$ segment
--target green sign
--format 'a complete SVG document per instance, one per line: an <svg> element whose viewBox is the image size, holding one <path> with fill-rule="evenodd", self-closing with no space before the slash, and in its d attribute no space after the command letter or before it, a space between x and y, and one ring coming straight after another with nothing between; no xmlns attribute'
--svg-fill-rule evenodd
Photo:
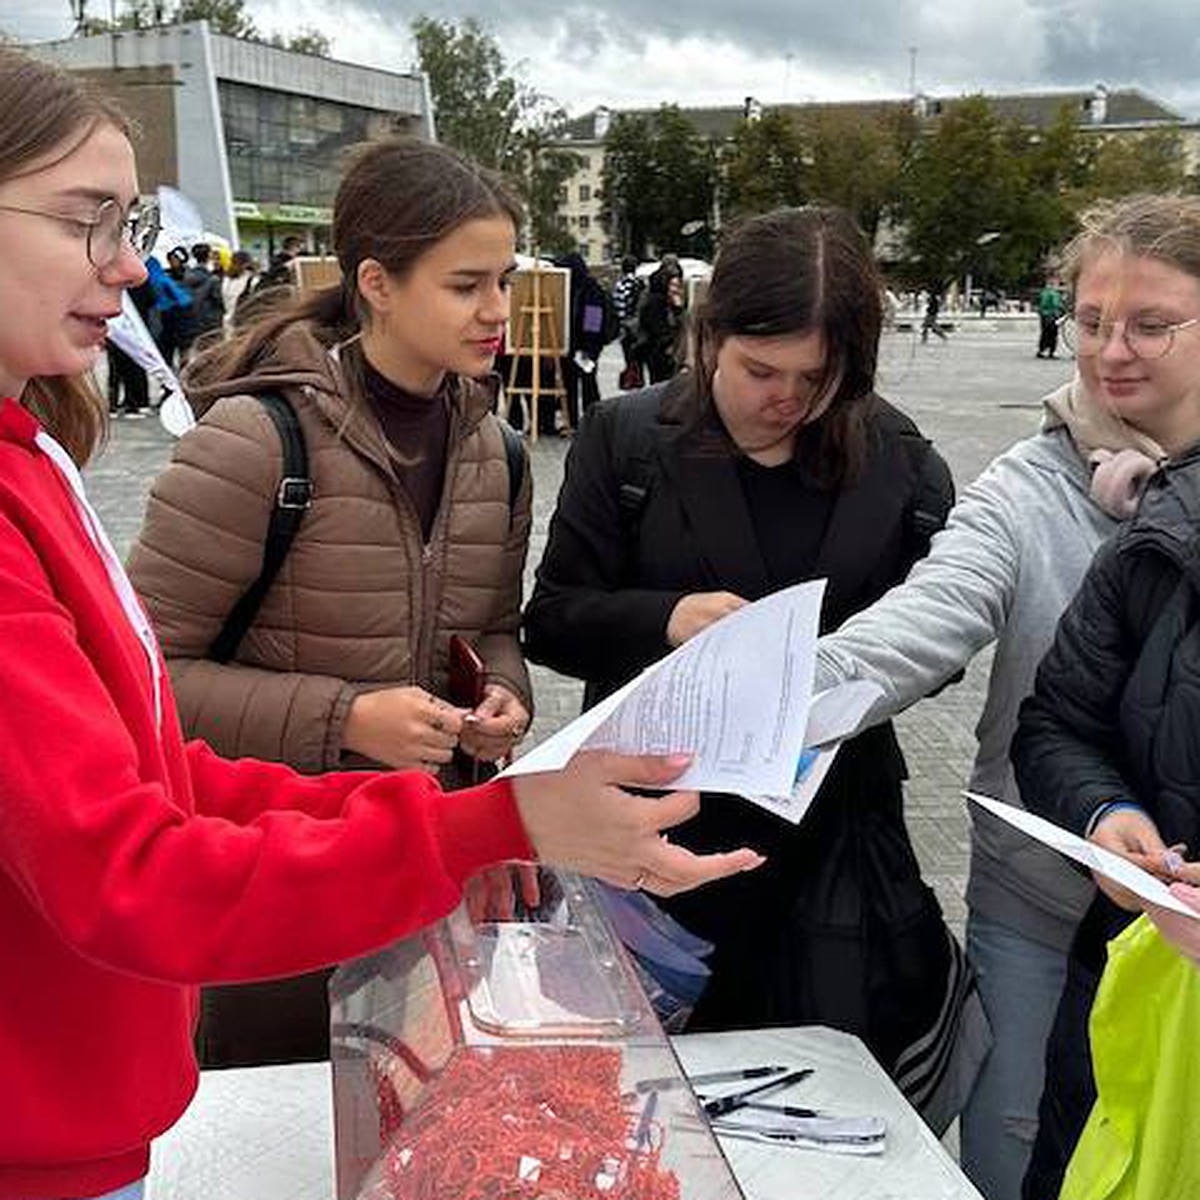
<svg viewBox="0 0 1200 1200"><path fill-rule="evenodd" d="M249 201L234 201L233 208L235 217L241 221L255 221L274 224L327 225L332 222L332 208L323 206L277 203L261 203Z"/></svg>

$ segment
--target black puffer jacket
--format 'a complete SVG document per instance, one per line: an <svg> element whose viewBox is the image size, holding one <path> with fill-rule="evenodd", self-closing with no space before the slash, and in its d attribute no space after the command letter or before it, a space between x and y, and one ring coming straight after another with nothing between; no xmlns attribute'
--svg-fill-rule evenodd
<svg viewBox="0 0 1200 1200"><path fill-rule="evenodd" d="M1023 704L1012 756L1022 796L1030 809L1082 835L1099 805L1111 799L1138 803L1154 818L1165 841L1200 848L1200 446L1152 479L1137 517L1100 550L1076 597L1062 618L1054 643L1039 669L1034 694ZM1087 922L1101 944L1076 948L1103 954L1102 942L1130 919L1101 897Z"/></svg>

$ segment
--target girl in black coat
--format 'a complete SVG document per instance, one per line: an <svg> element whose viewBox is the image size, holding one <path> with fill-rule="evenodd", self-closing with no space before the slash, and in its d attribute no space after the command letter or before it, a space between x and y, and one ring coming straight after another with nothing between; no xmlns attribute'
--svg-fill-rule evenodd
<svg viewBox="0 0 1200 1200"><path fill-rule="evenodd" d="M1097 555L1039 670L1035 691L1022 707L1012 760L1027 807L1169 879L1200 880L1196 863L1172 871L1163 857L1169 843L1200 847L1200 436L1200 198L1142 196L1088 213L1083 232L1068 251L1068 268L1078 273L1074 315L1065 328L1086 387L1117 414L1126 416L1167 451L1168 463L1149 483L1138 513ZM1100 892L1078 927L1050 1043L1037 1139L1022 1193L1027 1200L1057 1198L1067 1165L1095 1098L1088 1042L1088 1019L1105 962L1107 942L1129 923L1141 905L1132 895L1098 876Z"/></svg>
<svg viewBox="0 0 1200 1200"><path fill-rule="evenodd" d="M697 324L697 367L665 384L601 402L589 415L574 445L525 623L529 657L587 681L589 705L736 607L804 579L828 577L823 625L830 630L902 579L953 502L948 468L910 420L873 393L881 313L879 282L864 238L838 209L787 210L749 220L725 238ZM798 829L738 797L712 796L676 839L694 848L725 843L731 831L767 855L769 863L751 877L710 887L695 903L670 903L671 914L716 945L712 978L688 1028L709 1029L820 1022L860 1034L936 1126L948 1121L962 1095L942 1086L970 980L932 894L922 883L902 819L903 759L889 723L846 743L809 816ZM928 1036L928 1054L910 1049Z"/></svg>

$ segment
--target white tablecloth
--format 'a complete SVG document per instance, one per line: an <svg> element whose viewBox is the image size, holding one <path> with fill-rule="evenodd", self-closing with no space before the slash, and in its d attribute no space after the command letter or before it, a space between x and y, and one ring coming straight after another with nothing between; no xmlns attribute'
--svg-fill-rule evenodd
<svg viewBox="0 0 1200 1200"><path fill-rule="evenodd" d="M882 1156L868 1158L768 1146L737 1139L722 1138L723 1149L748 1200L981 1200L957 1167L856 1037L821 1028L802 1028L687 1035L672 1041L689 1074L760 1063L814 1067L814 1074L788 1092L786 1100L842 1115L880 1115L888 1122L887 1148ZM328 1063L293 1066L203 1073L197 1098L177 1126L155 1145L148 1200L333 1200L331 1083Z"/></svg>

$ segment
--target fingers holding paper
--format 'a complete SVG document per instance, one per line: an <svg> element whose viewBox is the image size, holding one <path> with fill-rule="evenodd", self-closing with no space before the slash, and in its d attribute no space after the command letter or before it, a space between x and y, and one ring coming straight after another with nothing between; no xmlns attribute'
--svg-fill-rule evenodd
<svg viewBox="0 0 1200 1200"><path fill-rule="evenodd" d="M1166 847L1155 823L1147 814L1133 809L1119 809L1101 817L1089 836L1090 841L1131 861L1143 869L1158 875ZM1096 883L1115 904L1129 911L1141 911L1144 906L1142 901L1130 891L1100 873L1093 872Z"/></svg>
<svg viewBox="0 0 1200 1200"><path fill-rule="evenodd" d="M656 797L638 796L624 790L620 785L655 788L666 786L686 769L690 761L686 756L629 756L606 752L581 752L562 770L513 778L518 808L532 842L541 860L574 869L625 888L639 887L658 895L669 895L761 865L764 858L746 847L725 853L698 856L663 839L662 832L694 815L700 804L695 792L678 792Z"/></svg>

